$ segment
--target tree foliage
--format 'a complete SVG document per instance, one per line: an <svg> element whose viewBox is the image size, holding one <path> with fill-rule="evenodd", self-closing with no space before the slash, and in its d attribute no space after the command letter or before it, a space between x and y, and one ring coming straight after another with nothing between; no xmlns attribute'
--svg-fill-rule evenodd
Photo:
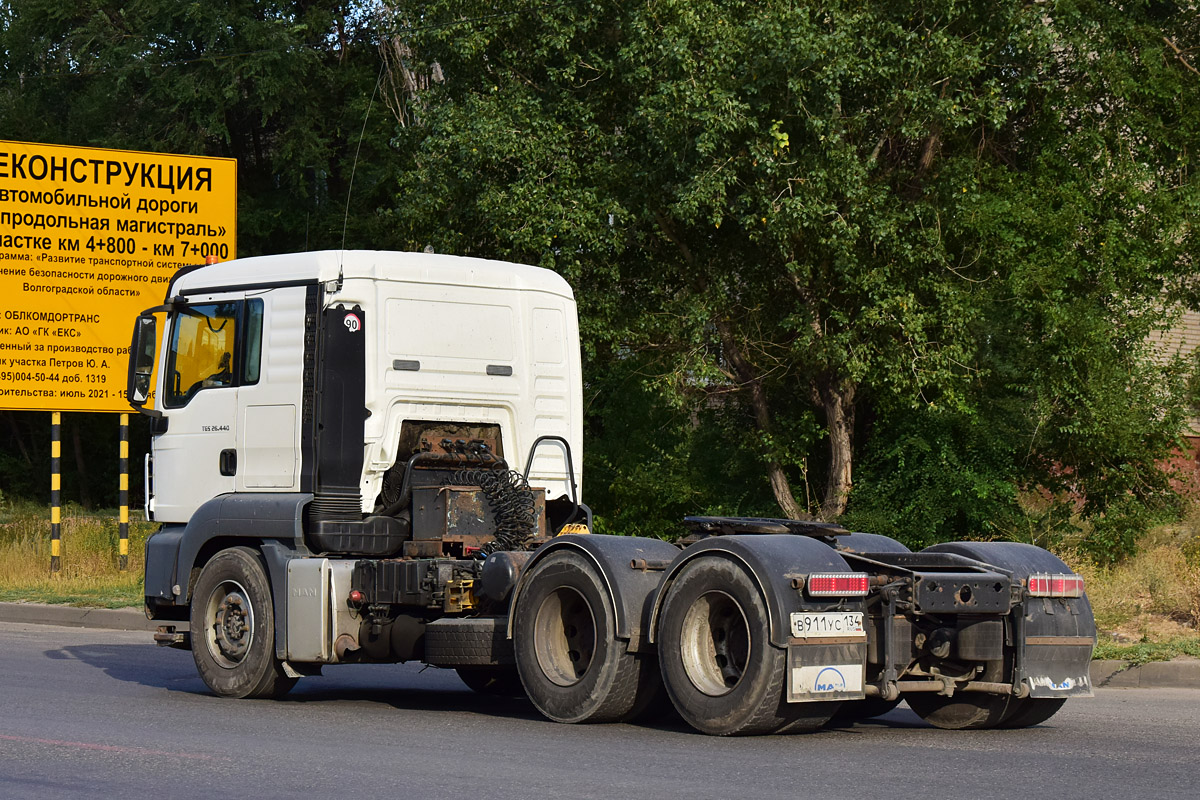
<svg viewBox="0 0 1200 800"><path fill-rule="evenodd" d="M1044 536L1082 516L1100 553L1128 550L1133 512L1171 501L1161 463L1182 430L1182 366L1156 357L1146 337L1198 302L1194 267L1200 30L1195 2L1066 0L1039 2L714 0L542 3L440 0L367 4L263 2L217 6L25 0L0 7L5 137L234 155L241 167L243 253L337 246L357 136L363 136L350 217L353 244L498 257L556 268L577 288L585 350L588 494L611 530L660 531L682 513L714 512L839 518L920 544L956 536ZM392 113L365 114L376 87Z"/></svg>
<svg viewBox="0 0 1200 800"><path fill-rule="evenodd" d="M447 249L535 261L563 270L580 287L592 360L594 429L602 450L619 415L645 416L643 388L653 387L661 411L679 410L659 436L673 447L716 446L734 462L751 454L784 512L869 521L915 542L957 536L1010 534L1022 491L1068 498L1097 522L1165 492L1158 464L1180 431L1176 374L1152 356L1145 336L1170 322L1171 308L1195 303L1191 258L1196 185L1189 169L1197 119L1184 99L1197 86L1187 43L1196 42L1194 8L1159 4L890 2L886 3L703 2L587 3L539 6L535 13L496 14L493 4L455 1L424 3L420 25L407 33L417 57L445 72L420 130L411 131L408 197L430 187L429 218L403 206L412 239ZM692 459L671 459L672 481L703 498L720 473L695 476ZM694 435L714 409L735 420L718 444ZM617 481L600 490L624 496L626 483Z"/></svg>
<svg viewBox="0 0 1200 800"><path fill-rule="evenodd" d="M355 175L349 244L368 245L383 229L372 225L374 207L382 198L391 120L378 102L368 124L357 166L358 142L380 65L369 17L360 3L299 0L236 0L226 3L89 0L68 4L47 0L20 0L6 4L0 27L0 55L4 76L0 84L0 136L32 141L237 158L239 171L239 253L243 255L340 247L351 173Z"/></svg>

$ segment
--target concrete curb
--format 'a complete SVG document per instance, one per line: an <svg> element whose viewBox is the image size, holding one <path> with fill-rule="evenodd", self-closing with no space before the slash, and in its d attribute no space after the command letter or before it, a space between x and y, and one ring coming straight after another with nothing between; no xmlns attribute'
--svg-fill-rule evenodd
<svg viewBox="0 0 1200 800"><path fill-rule="evenodd" d="M58 605L0 602L0 622L36 624L83 628L154 632L161 623L147 619L141 609L135 607L116 609L82 608ZM1166 662L1155 662L1133 667L1123 660L1100 660L1092 662L1090 673L1093 686L1105 688L1181 688L1200 689L1200 659L1180 658ZM175 623L180 630L186 625Z"/></svg>
<svg viewBox="0 0 1200 800"><path fill-rule="evenodd" d="M1129 666L1128 662L1119 660L1103 660L1093 661L1091 667L1092 686L1108 688L1183 688L1200 689L1200 659L1181 657L1171 661L1153 662L1137 666Z"/></svg>
<svg viewBox="0 0 1200 800"><path fill-rule="evenodd" d="M21 623L82 628L92 628L129 631L156 631L161 622L147 619L142 609L134 607L117 609L83 608L61 605L2 602L0 606L0 622Z"/></svg>

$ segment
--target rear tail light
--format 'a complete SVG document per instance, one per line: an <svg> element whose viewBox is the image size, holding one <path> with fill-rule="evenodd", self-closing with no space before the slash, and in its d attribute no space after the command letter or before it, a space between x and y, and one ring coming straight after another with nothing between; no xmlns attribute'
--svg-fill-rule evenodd
<svg viewBox="0 0 1200 800"><path fill-rule="evenodd" d="M1074 574L1041 574L1031 574L1028 579L1028 585L1029 595L1037 597L1068 598L1082 597L1084 589L1084 581L1081 576Z"/></svg>
<svg viewBox="0 0 1200 800"><path fill-rule="evenodd" d="M817 597L853 597L864 596L869 592L870 577L865 573L822 573L809 575L807 579L807 591L810 596Z"/></svg>

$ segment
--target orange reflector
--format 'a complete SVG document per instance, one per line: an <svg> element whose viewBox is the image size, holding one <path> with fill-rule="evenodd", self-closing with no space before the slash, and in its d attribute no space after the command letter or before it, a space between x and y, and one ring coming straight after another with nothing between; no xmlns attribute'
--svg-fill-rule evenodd
<svg viewBox="0 0 1200 800"><path fill-rule="evenodd" d="M866 573L825 573L809 575L807 581L807 591L810 596L819 597L829 597L864 596L868 593L870 580Z"/></svg>
<svg viewBox="0 0 1200 800"><path fill-rule="evenodd" d="M1081 576L1074 574L1041 574L1031 574L1028 579L1028 588L1030 596L1047 597L1076 598L1083 595L1084 587L1084 581Z"/></svg>

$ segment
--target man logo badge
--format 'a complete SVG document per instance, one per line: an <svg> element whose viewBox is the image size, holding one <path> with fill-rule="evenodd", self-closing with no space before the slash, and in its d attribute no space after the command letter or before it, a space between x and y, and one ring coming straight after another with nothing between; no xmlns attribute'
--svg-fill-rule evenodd
<svg viewBox="0 0 1200 800"><path fill-rule="evenodd" d="M343 320L344 324L350 333L357 333L361 328L361 320L355 313L348 313Z"/></svg>
<svg viewBox="0 0 1200 800"><path fill-rule="evenodd" d="M839 692L846 691L846 682L842 673L837 669L833 667L826 667L819 672L814 682L813 689L814 693L819 692Z"/></svg>

